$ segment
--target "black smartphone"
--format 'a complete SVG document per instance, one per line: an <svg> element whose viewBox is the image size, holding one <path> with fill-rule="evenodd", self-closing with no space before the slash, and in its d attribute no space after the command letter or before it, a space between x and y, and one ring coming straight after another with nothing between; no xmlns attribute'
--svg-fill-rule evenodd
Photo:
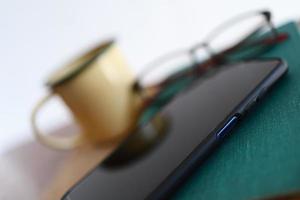
<svg viewBox="0 0 300 200"><path fill-rule="evenodd" d="M239 62L224 67L221 71L198 84L194 84L163 107L159 115L147 124L140 128L138 132L132 135L106 159L96 167L64 195L63 200L93 200L106 199L110 200L161 199L170 198L175 190L191 175L194 170L199 168L201 164L230 132L252 105L266 93L270 88L287 70L287 65L283 60L275 58Z"/></svg>

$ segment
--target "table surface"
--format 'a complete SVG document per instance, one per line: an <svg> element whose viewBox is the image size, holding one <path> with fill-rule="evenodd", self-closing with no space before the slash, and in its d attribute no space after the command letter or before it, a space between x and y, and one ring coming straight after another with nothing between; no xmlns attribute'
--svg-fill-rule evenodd
<svg viewBox="0 0 300 200"><path fill-rule="evenodd" d="M91 146L86 146L70 151L56 151L46 148L35 141L31 141L18 146L0 157L1 164L0 169L0 176L1 180L7 180L0 183L1 190L6 192L0 194L0 199L25 199L36 200L40 199L47 200L59 199L66 191L92 168L107 156L110 152L114 150L118 143L111 144L100 148L95 148ZM74 128L72 127L66 126L53 131L53 134L59 134Z"/></svg>

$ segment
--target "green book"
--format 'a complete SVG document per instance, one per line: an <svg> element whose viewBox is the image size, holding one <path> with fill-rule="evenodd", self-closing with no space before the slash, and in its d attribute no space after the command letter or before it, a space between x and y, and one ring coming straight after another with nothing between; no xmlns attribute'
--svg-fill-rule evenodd
<svg viewBox="0 0 300 200"><path fill-rule="evenodd" d="M300 37L297 23L291 22L279 27L280 31L289 33L289 39L273 48L262 56L267 57L280 57L286 60L289 66L289 71L287 74L245 118L241 123L216 151L180 189L176 194L174 198L179 200L191 200L195 199L215 200L255 199L300 190Z"/></svg>

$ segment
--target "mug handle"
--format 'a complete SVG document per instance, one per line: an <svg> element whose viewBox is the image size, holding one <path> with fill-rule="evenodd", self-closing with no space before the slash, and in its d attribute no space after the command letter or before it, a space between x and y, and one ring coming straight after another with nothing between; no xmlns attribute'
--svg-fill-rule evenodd
<svg viewBox="0 0 300 200"><path fill-rule="evenodd" d="M32 111L31 116L31 124L33 131L34 134L38 141L45 145L54 149L63 150L67 150L72 149L78 146L83 142L83 138L80 134L76 134L68 137L62 138L60 138L53 136L43 134L41 130L38 127L36 121L37 115L39 111L44 105L46 103L56 94L52 92L51 92L41 99L35 106Z"/></svg>

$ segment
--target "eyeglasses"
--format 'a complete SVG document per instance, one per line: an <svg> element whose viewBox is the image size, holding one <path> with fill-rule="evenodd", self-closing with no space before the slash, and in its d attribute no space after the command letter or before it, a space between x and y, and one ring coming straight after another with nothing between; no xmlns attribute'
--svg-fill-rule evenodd
<svg viewBox="0 0 300 200"><path fill-rule="evenodd" d="M276 44L282 42L288 38L287 33L279 33L274 26L271 19L271 12L267 11L259 11L244 14L229 20L214 29L203 42L198 43L190 47L173 51L162 56L155 60L145 67L145 69L137 78L133 85L133 89L151 100L156 95L164 88L168 85L185 77L201 77L224 64L247 59L256 58L264 52L271 48Z"/></svg>

